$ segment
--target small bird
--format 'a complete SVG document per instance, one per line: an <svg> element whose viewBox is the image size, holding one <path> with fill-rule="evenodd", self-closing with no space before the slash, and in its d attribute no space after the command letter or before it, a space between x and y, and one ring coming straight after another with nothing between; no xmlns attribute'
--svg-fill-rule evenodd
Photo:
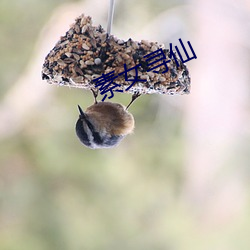
<svg viewBox="0 0 250 250"><path fill-rule="evenodd" d="M76 124L76 133L81 142L87 147L92 149L105 148L110 148L118 145L121 140L127 135L133 132L134 126L134 119L131 113L128 112L127 109L131 104L138 96L133 98L129 105L126 108L122 105L118 103L104 102L97 102L96 100L97 94L93 91L95 99L95 103L91 106L87 108L85 112L82 109L78 104L78 107L80 114Z"/></svg>

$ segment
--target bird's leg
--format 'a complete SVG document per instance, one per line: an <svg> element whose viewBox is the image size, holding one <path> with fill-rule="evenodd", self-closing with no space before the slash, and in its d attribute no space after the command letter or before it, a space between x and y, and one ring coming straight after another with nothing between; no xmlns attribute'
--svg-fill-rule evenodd
<svg viewBox="0 0 250 250"><path fill-rule="evenodd" d="M95 102L96 105L98 103L96 97L97 99L98 95L99 89L95 90L91 88L91 90L93 94Z"/></svg>
<svg viewBox="0 0 250 250"><path fill-rule="evenodd" d="M140 96L142 95L138 92L137 92L132 95L132 99L128 105L127 104L126 110L128 110L128 109L135 100Z"/></svg>

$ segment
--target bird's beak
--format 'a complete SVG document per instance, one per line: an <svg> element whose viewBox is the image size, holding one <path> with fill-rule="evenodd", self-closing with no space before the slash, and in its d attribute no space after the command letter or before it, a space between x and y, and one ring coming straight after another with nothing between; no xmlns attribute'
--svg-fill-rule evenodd
<svg viewBox="0 0 250 250"><path fill-rule="evenodd" d="M79 105L78 104L78 109L80 114L80 118L84 118L85 119L86 118L85 114Z"/></svg>

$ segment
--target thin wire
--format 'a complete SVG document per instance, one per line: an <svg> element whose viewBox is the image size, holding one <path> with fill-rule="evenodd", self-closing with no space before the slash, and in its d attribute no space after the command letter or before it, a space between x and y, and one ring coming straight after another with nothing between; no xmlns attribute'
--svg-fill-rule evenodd
<svg viewBox="0 0 250 250"><path fill-rule="evenodd" d="M110 4L109 8L108 17L107 32L109 35L111 32L113 20L114 10L115 3L115 0L110 0Z"/></svg>

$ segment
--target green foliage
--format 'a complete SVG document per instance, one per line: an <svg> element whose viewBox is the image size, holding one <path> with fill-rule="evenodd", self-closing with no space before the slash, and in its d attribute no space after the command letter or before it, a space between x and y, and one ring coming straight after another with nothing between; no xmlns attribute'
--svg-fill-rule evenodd
<svg viewBox="0 0 250 250"><path fill-rule="evenodd" d="M11 1L5 0L1 0L0 5L0 45L0 53L1 57L0 64L0 97L2 97L4 93L8 88L8 86L12 85L25 68L25 67L34 48L37 38L42 26L50 16L55 7L64 2L70 2L66 0L52 0L54 1L46 0L41 1L39 0L15 0Z"/></svg>

